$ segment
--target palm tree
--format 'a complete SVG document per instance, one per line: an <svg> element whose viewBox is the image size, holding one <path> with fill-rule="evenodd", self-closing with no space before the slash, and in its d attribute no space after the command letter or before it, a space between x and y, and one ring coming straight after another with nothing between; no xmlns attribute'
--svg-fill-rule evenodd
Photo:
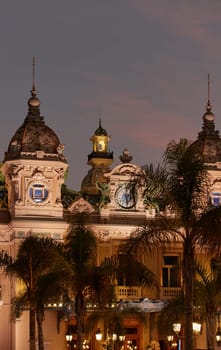
<svg viewBox="0 0 221 350"><path fill-rule="evenodd" d="M160 183L162 187L160 193L160 199L166 205L164 210L158 213L156 217L148 222L148 224L138 229L126 245L127 251L137 252L138 256L143 249L148 253L153 250L154 246L158 246L172 240L182 242L183 249L182 268L182 272L184 292L184 312L185 350L193 350L192 330L193 312L193 291L194 269L194 261L198 247L202 247L207 248L212 245L220 248L220 237L221 224L220 220L221 214L221 207L210 208L208 204L207 191L207 175L201 154L197 153L194 147L190 147L190 143L185 139L181 139L179 143L173 142L169 143L164 155L166 176L164 184ZM147 178L147 188L149 182Z"/></svg>
<svg viewBox="0 0 221 350"><path fill-rule="evenodd" d="M207 349L210 350L215 350L216 317L216 314L221 302L221 280L220 257L212 259L210 264L196 260L194 267L195 274L194 277L193 293L194 307L194 321L205 321L206 325ZM164 334L170 334L172 331L172 324L178 321L183 321L184 309L184 293L180 295L167 303L160 313L158 320L159 328L165 330ZM219 265L214 263L219 260Z"/></svg>
<svg viewBox="0 0 221 350"><path fill-rule="evenodd" d="M134 259L131 265L132 256L115 255L109 258L105 258L98 267L96 260L97 241L92 231L85 224L87 217L83 214L77 218L76 224L71 224L67 237L64 243L64 248L66 259L72 271L72 275L70 279L69 287L70 291L69 294L74 302L74 308L76 320L77 348L82 350L83 344L83 334L85 330L86 314L86 308L87 302L97 303L100 314L104 313L109 314L111 302L115 299L115 290L116 280L125 280L128 285L141 285L151 287L156 286L156 278L151 271L142 264ZM131 273L133 267L135 273Z"/></svg>
<svg viewBox="0 0 221 350"><path fill-rule="evenodd" d="M196 278L194 282L194 304L199 307L201 316L205 319L206 323L207 345L208 350L215 350L216 319L216 314L221 302L221 272L220 265L215 265L215 259L212 259L210 266L206 266L205 264L201 263L196 263ZM217 261L221 257L218 257Z"/></svg>
<svg viewBox="0 0 221 350"><path fill-rule="evenodd" d="M67 274L68 268L62 256L61 252L60 245L51 239L47 238L40 238L33 236L31 236L24 239L20 245L15 259L11 258L5 253L1 253L1 265L3 265L7 274L16 277L21 283L20 293L13 298L14 318L23 312L28 306L29 312L29 326L30 350L35 350L36 346L36 335L35 326L37 320L38 338L38 342L39 350L44 350L43 332L42 327L44 316L44 305L54 298L60 297L65 280L65 275Z"/></svg>
<svg viewBox="0 0 221 350"><path fill-rule="evenodd" d="M125 336L124 321L126 317L132 317L142 323L146 323L146 316L144 312L138 307L120 303L114 305L114 307L112 306L98 310L90 314L87 319L86 326L88 331L93 330L99 320L104 320L104 330L106 333L107 338L104 340L106 344L104 342L103 347L113 349L117 349L120 342L119 336ZM117 336L118 341L114 344L118 346L113 346L113 334Z"/></svg>
<svg viewBox="0 0 221 350"><path fill-rule="evenodd" d="M149 288L154 288L158 289L158 283L156 275L146 266L142 262L138 261L134 255L130 254L123 254L120 247L118 254L107 257L101 262L101 267L104 272L111 280L111 284L115 285L117 280L118 285L133 286L141 286Z"/></svg>
<svg viewBox="0 0 221 350"><path fill-rule="evenodd" d="M83 215L79 217L77 224L71 224L67 237L64 243L64 248L66 259L71 269L72 273L69 285L69 292L70 298L74 300L74 305L76 320L77 346L79 350L83 349L83 335L85 326L86 308L86 301L88 297L94 295L100 287L99 285L103 279L97 278L99 271L96 262L96 239L92 231L87 228L84 224L85 216Z"/></svg>
<svg viewBox="0 0 221 350"><path fill-rule="evenodd" d="M104 330L106 330L107 340L107 348L119 349L121 343L120 339L120 335L125 335L124 323L125 317L132 317L142 323L146 323L146 316L142 309L138 306L135 306L130 303L117 302L114 293L114 288L116 284L130 286L141 286L149 288L154 288L158 289L158 283L155 274L145 265L137 260L136 257L131 254L124 255L119 250L119 253L110 257L106 257L101 263L100 268L106 279L106 285L110 291L111 286L113 291L103 300L99 305L98 310L90 314L87 320L86 326L90 329L96 325L98 320L104 320ZM117 341L113 343L112 338L113 333L117 335Z"/></svg>

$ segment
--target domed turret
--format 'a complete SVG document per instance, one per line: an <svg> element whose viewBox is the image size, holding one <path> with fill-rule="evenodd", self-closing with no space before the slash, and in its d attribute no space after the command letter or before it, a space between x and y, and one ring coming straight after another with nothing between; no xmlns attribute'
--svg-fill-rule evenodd
<svg viewBox="0 0 221 350"><path fill-rule="evenodd" d="M11 140L8 147L8 151L5 153L5 157L4 161L12 159L29 158L34 159L39 157L40 151L43 158L50 159L54 159L56 158L63 161L66 161L63 152L63 146L60 142L59 139L53 130L45 124L44 117L40 115L40 101L37 95L34 84L31 93L31 98L27 101L28 107L28 113L23 123L17 130Z"/></svg>
<svg viewBox="0 0 221 350"><path fill-rule="evenodd" d="M97 183L103 183L107 181L103 174L110 170L109 167L113 162L113 152L108 152L108 145L110 138L108 135L106 130L102 127L101 122L101 118L99 118L99 127L95 131L94 135L90 139L93 145L93 150L88 156L88 163L92 168L88 172L88 173L84 178L81 184L81 191L84 196L88 198L90 202L94 204L95 197L100 195L100 191Z"/></svg>
<svg viewBox="0 0 221 350"><path fill-rule="evenodd" d="M190 147L194 147L197 152L201 153L207 166L209 167L212 166L213 168L216 162L221 162L221 139L219 133L219 131L215 129L215 116L212 111L212 107L210 102L209 93L209 78L208 81L208 100L207 104L206 111L203 115L203 122L202 131L198 133L198 137L196 141L192 143Z"/></svg>
<svg viewBox="0 0 221 350"><path fill-rule="evenodd" d="M34 71L33 73L33 83L30 97L27 102L28 106L28 113L23 123L16 131L9 144L5 157L2 169L5 179L8 192L8 206L11 217L22 217L27 216L35 218L38 217L53 217L59 220L63 218L63 209L61 197L61 188L64 182L66 172L68 165L63 153L64 148L55 132L45 124L44 117L40 115L40 101L37 95L34 82Z"/></svg>
<svg viewBox="0 0 221 350"><path fill-rule="evenodd" d="M110 140L110 138L107 133L105 129L102 127L101 122L101 118L99 118L99 126L96 130L94 134L90 139L92 141L93 147L93 151L88 157L88 161L90 161L90 159L94 157L99 158L101 157L105 158L109 157L108 147L108 143Z"/></svg>

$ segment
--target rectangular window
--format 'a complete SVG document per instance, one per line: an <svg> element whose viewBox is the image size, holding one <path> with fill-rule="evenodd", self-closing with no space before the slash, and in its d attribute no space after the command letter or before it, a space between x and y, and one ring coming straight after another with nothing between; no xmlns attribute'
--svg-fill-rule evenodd
<svg viewBox="0 0 221 350"><path fill-rule="evenodd" d="M43 198L43 189L41 188L34 188L33 198Z"/></svg>
<svg viewBox="0 0 221 350"><path fill-rule="evenodd" d="M164 255L163 258L162 278L163 287L180 287L180 277L179 260L179 256L177 255Z"/></svg>
<svg viewBox="0 0 221 350"><path fill-rule="evenodd" d="M219 192L212 192L211 195L211 199L212 205L218 207L216 206L220 206L221 200L221 193Z"/></svg>

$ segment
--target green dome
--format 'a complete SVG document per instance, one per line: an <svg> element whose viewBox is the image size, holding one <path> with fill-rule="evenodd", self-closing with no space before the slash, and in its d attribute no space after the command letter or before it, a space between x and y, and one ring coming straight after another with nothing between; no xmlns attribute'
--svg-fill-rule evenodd
<svg viewBox="0 0 221 350"><path fill-rule="evenodd" d="M99 119L99 127L96 129L95 134L97 136L108 136L107 133L107 132L101 125L101 119Z"/></svg>

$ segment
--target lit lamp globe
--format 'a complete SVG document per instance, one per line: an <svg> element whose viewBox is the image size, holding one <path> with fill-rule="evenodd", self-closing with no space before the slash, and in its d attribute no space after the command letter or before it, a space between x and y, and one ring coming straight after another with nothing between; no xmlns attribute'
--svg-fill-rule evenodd
<svg viewBox="0 0 221 350"><path fill-rule="evenodd" d="M168 335L167 338L168 342L171 343L173 342L173 335Z"/></svg>
<svg viewBox="0 0 221 350"><path fill-rule="evenodd" d="M218 346L220 346L221 344L221 331L219 326L218 329L216 333L216 341Z"/></svg>
<svg viewBox="0 0 221 350"><path fill-rule="evenodd" d="M196 336L197 335L201 332L201 323L197 322L193 322L192 325L193 332Z"/></svg>
<svg viewBox="0 0 221 350"><path fill-rule="evenodd" d="M68 331L65 336L66 338L66 342L69 343L72 341L72 333L71 335Z"/></svg>
<svg viewBox="0 0 221 350"><path fill-rule="evenodd" d="M117 340L117 334L114 333L112 336L112 340L115 341Z"/></svg>
<svg viewBox="0 0 221 350"><path fill-rule="evenodd" d="M102 333L99 327L96 331L95 336L95 337L97 341L101 341L102 339Z"/></svg>
<svg viewBox="0 0 221 350"><path fill-rule="evenodd" d="M125 339L125 335L119 335L119 340L120 342L124 342Z"/></svg>
<svg viewBox="0 0 221 350"><path fill-rule="evenodd" d="M181 323L173 323L173 331L178 335L180 333L181 329Z"/></svg>

